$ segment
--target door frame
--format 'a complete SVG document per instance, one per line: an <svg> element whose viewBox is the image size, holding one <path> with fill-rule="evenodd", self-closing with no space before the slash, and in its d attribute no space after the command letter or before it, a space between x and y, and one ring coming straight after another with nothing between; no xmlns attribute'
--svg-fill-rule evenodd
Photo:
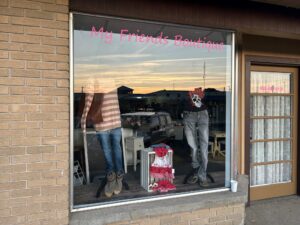
<svg viewBox="0 0 300 225"><path fill-rule="evenodd" d="M250 203L250 137L250 81L251 67L252 65L267 66L272 66L293 67L298 68L298 77L300 74L299 72L300 68L300 58L277 57L256 55L245 55L245 113L245 125L244 129L245 133L245 140L244 145L245 152L244 156L245 170L245 174L249 175L248 190L248 206ZM297 172L297 195L300 195L300 149L298 143L297 150L297 166L296 170ZM300 140L300 121L299 116L297 125L298 126L296 139ZM300 92L298 92L298 103L297 101L298 108L298 117L300 110L299 98ZM300 79L298 79L298 87L300 87Z"/></svg>

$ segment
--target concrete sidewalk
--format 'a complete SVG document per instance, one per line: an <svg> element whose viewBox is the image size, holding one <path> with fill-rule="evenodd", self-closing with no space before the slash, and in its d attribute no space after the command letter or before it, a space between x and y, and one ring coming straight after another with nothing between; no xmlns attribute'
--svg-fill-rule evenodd
<svg viewBox="0 0 300 225"><path fill-rule="evenodd" d="M300 196L287 196L289 197L284 197L267 200L258 201L251 203L250 207L246 207L246 214L245 225L300 225Z"/></svg>

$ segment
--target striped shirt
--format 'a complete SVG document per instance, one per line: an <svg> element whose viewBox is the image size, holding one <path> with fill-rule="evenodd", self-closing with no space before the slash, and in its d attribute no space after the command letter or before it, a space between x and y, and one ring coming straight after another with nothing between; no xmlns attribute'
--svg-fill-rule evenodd
<svg viewBox="0 0 300 225"><path fill-rule="evenodd" d="M103 94L103 100L101 107L102 116L103 120L101 123L94 124L94 127L96 131L105 131L121 127L120 111L118 97L117 92L116 90L111 92ZM89 93L91 94L86 94L85 100L85 104L83 113L81 121L82 125L85 125L86 121L86 118L90 108L93 101L94 95L93 93Z"/></svg>

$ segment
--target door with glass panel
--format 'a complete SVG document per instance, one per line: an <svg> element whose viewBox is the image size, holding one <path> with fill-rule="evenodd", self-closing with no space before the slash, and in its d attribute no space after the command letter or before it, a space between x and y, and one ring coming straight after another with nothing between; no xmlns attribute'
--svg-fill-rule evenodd
<svg viewBox="0 0 300 225"><path fill-rule="evenodd" d="M297 94L298 89L297 84L297 69L293 68L281 67L252 66L250 77L250 172L250 200L256 200L288 195L296 194L297 133Z"/></svg>

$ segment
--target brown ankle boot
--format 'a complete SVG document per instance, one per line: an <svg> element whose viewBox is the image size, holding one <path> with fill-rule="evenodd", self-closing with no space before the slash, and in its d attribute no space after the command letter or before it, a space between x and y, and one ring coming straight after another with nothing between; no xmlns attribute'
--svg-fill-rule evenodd
<svg viewBox="0 0 300 225"><path fill-rule="evenodd" d="M120 193L122 190L122 183L124 175L122 172L121 174L117 174L115 184L114 194L120 194Z"/></svg>
<svg viewBox="0 0 300 225"><path fill-rule="evenodd" d="M113 195L115 188L115 184L116 176L115 172L112 172L108 173L106 177L107 181L106 186L105 184L104 192L106 197L111 197Z"/></svg>

